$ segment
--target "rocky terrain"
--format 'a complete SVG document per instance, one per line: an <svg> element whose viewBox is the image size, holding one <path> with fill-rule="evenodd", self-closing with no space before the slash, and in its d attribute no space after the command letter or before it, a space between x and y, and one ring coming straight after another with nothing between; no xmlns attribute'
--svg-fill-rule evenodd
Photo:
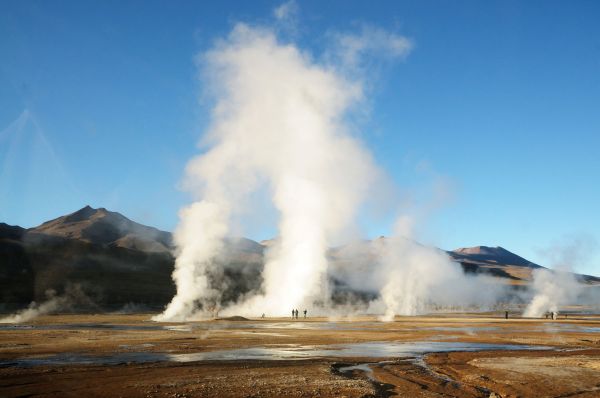
<svg viewBox="0 0 600 398"><path fill-rule="evenodd" d="M213 320L173 324L149 322L151 314L122 315L108 314L74 314L42 316L27 324L0 326L0 396L5 397L238 397L449 397L472 398L507 397L597 397L600 390L600 342L598 335L600 319L597 315L571 314L558 320L525 319L514 313L506 320L503 313L472 314L461 313L416 317L396 317L393 322L379 322L376 317L309 318L293 321L288 318L258 318L239 321Z"/></svg>

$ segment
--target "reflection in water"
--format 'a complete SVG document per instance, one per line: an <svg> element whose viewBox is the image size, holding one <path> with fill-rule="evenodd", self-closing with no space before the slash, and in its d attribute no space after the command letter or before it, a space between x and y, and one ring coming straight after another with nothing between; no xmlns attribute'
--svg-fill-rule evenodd
<svg viewBox="0 0 600 398"><path fill-rule="evenodd" d="M94 323L70 323L68 324L0 324L0 330L91 330L120 330L124 331L129 330L146 330L153 331L166 329L162 326L150 325L138 325L116 324Z"/></svg>
<svg viewBox="0 0 600 398"><path fill-rule="evenodd" d="M463 332L469 334L474 334L484 331L492 331L500 333L527 332L565 332L600 333L600 327L594 326L586 326L566 323L550 322L535 326L531 328L522 328L469 325L429 326L383 329L380 322L286 322L258 322L254 321L246 322L209 321L207 322L193 322L170 325L153 323L144 325L134 324L84 323L52 324L0 324L0 330L107 330L130 331L170 331L179 332L212 331L239 329L311 330L335 330L346 331L369 330L377 329L377 330L393 332L404 331L425 330L447 332Z"/></svg>
<svg viewBox="0 0 600 398"><path fill-rule="evenodd" d="M312 330L360 330L379 327L382 325L377 322L354 322L350 323L338 322L241 322L216 321L211 321L207 322L194 322L171 325L160 324L154 323L146 325L135 325L100 323L80 323L58 324L0 324L0 330L69 330L82 329L111 330L146 330L150 331L161 330L184 332L191 332L195 330L215 330L238 329L289 329Z"/></svg>
<svg viewBox="0 0 600 398"><path fill-rule="evenodd" d="M491 331L498 330L498 327L486 327L474 326L470 327L460 326L439 326L435 327L429 327L421 328L421 330L425 330L448 331L462 331L466 332L487 331Z"/></svg>
<svg viewBox="0 0 600 398"><path fill-rule="evenodd" d="M538 346L452 342L443 342L425 341L423 342L372 342L325 346L295 346L291 345L280 347L257 347L207 352L177 354L146 352L136 352L118 353L108 356L96 356L77 354L62 354L38 358L23 358L6 361L0 361L0 366L29 366L52 365L89 364L112 365L126 363L157 362L169 361L175 362L218 361L241 360L276 360L349 357L360 358L400 358L415 357L426 353L437 352L498 350L537 350L550 349L550 347Z"/></svg>

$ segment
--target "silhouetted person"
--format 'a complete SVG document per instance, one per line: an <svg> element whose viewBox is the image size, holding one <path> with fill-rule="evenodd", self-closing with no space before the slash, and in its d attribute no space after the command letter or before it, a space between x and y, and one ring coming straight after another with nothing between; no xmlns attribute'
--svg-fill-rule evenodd
<svg viewBox="0 0 600 398"><path fill-rule="evenodd" d="M293 308L292 313L292 319L296 318L295 317L295 311Z"/></svg>
<svg viewBox="0 0 600 398"><path fill-rule="evenodd" d="M295 315L296 319L298 319L299 313L298 309L295 310Z"/></svg>
<svg viewBox="0 0 600 398"><path fill-rule="evenodd" d="M509 315L508 311L505 311L505 319L508 319L508 315Z"/></svg>
<svg viewBox="0 0 600 398"><path fill-rule="evenodd" d="M305 319L307 316L307 311L306 308L303 312L304 316Z"/></svg>

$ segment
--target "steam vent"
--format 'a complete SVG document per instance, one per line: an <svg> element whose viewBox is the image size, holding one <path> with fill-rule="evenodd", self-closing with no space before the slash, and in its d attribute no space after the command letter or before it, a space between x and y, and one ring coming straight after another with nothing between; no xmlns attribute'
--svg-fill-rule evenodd
<svg viewBox="0 0 600 398"><path fill-rule="evenodd" d="M0 397L241 398L321 397L541 398L600 397L600 184L600 112L600 2L465 1L461 2L385 1L182 1L56 2L8 0L0 3L0 381Z"/></svg>

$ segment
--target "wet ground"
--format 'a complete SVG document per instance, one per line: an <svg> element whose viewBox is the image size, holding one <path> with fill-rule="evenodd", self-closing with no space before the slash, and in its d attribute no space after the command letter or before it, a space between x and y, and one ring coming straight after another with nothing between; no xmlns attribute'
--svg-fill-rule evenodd
<svg viewBox="0 0 600 398"><path fill-rule="evenodd" d="M495 396L508 397L600 397L600 317L588 314L574 315L559 320L503 319L503 314L451 314L423 317L398 317L394 322L382 323L373 317L341 318L331 321L321 318L293 320L287 319L257 319L245 321L214 321L162 324L149 321L151 314L131 315L59 315L42 317L24 325L0 324L0 397L45 396L226 397L332 396L483 397Z"/></svg>
<svg viewBox="0 0 600 398"><path fill-rule="evenodd" d="M165 352L142 351L138 352L120 352L109 355L88 355L77 353L63 353L38 357L24 357L5 360L0 360L0 367L14 366L19 367L27 367L47 365L81 365L85 364L112 365L133 363L166 362L230 361L254 361L259 360L268 361L309 359L324 358L409 358L418 357L428 353L463 351L461 352L501 350L544 350L552 348L543 346L474 343L462 342L437 342L433 341L419 342L390 342L367 342L336 345L328 345L310 346L293 344L280 347L258 347L177 354ZM154 344L143 344L138 346L120 345L119 348L142 349L154 347Z"/></svg>

